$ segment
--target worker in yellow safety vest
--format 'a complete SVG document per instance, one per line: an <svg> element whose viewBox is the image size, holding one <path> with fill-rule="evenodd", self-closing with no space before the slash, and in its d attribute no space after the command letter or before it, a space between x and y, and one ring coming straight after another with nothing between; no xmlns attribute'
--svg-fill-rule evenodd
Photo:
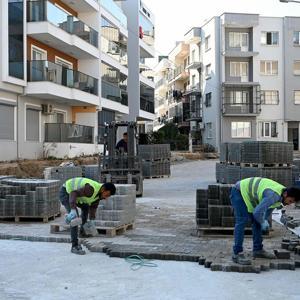
<svg viewBox="0 0 300 300"><path fill-rule="evenodd" d="M230 199L234 210L235 222L233 256L232 257L233 261L239 264L247 265L251 264L251 260L246 257L243 253L244 230L250 219L252 224L253 242L253 257L271 259L275 258L274 254L263 249L262 236L263 233L269 230L269 224L268 220L273 210L300 201L300 187L292 187L288 188L270 179L257 177L252 177L237 182L231 191Z"/></svg>
<svg viewBox="0 0 300 300"><path fill-rule="evenodd" d="M65 218L66 223L71 225L71 239L72 245L71 252L82 255L86 253L78 242L78 226L81 222L80 235L82 237L86 237L84 230L84 226L89 218L91 225L94 226L94 222L98 205L100 201L108 198L116 193L116 188L114 184L110 183L105 183L103 184L87 178L79 177L67 180L60 190L59 197L62 204L68 213ZM79 218L77 207L81 208L81 218Z"/></svg>

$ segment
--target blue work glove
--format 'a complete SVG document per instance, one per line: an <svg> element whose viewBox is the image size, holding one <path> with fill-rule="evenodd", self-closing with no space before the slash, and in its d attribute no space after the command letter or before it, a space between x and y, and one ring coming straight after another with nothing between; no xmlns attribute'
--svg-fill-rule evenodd
<svg viewBox="0 0 300 300"><path fill-rule="evenodd" d="M67 224L71 224L69 223L74 219L78 217L77 214L77 213L76 209L72 209L65 217L65 221Z"/></svg>
<svg viewBox="0 0 300 300"><path fill-rule="evenodd" d="M267 232L269 231L270 226L268 221L266 220L264 220L264 221L261 225L262 232L266 233Z"/></svg>

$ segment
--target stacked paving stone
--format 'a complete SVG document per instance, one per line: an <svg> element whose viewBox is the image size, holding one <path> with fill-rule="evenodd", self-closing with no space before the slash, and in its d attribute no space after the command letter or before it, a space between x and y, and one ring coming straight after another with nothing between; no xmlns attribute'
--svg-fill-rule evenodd
<svg viewBox="0 0 300 300"><path fill-rule="evenodd" d="M100 201L100 205L98 207L96 215L96 226L103 227L118 227L126 224L130 224L134 223L136 215L136 186L131 184L116 184L116 195L112 196L107 200Z"/></svg>
<svg viewBox="0 0 300 300"><path fill-rule="evenodd" d="M66 182L65 181L71 178L78 177L82 177L82 168L79 166L66 166L64 167L51 167L45 168L44 173L44 178L48 180L58 180L60 181L60 185L62 185Z"/></svg>
<svg viewBox="0 0 300 300"><path fill-rule="evenodd" d="M252 142L234 143L225 143L221 145L220 162L216 166L216 176L217 182L231 184L233 184L242 179L252 177L264 177L272 179L286 186L292 185L293 179L292 165L293 161L293 143L253 141Z"/></svg>
<svg viewBox="0 0 300 300"><path fill-rule="evenodd" d="M139 156L142 160L142 172L144 177L149 177L170 176L170 156L171 158L170 145L168 144L154 144L152 145L139 145L138 152L139 150Z"/></svg>
<svg viewBox="0 0 300 300"><path fill-rule="evenodd" d="M196 221L198 228L203 227L219 227L217 228L223 227L225 228L234 227L234 219L233 210L230 201L230 192L232 185L228 184L224 185L209 185L207 189L197 189L196 208Z"/></svg>
<svg viewBox="0 0 300 300"><path fill-rule="evenodd" d="M0 178L0 218L25 217L29 217L48 218L57 216L60 212L60 203L58 197L59 181L55 180L33 179Z"/></svg>
<svg viewBox="0 0 300 300"><path fill-rule="evenodd" d="M81 165L82 171L82 176L86 178L92 179L93 180L97 181L101 180L99 178L99 165Z"/></svg>

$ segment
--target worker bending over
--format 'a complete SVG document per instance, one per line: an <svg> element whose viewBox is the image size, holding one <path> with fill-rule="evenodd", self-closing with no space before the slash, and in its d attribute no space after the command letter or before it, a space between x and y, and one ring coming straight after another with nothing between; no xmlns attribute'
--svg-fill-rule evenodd
<svg viewBox="0 0 300 300"><path fill-rule="evenodd" d="M244 230L250 219L252 224L253 242L253 258L264 258L271 259L275 258L275 255L263 249L262 236L263 233L269 231L269 225L268 220L272 213L273 209L288 205L300 201L300 189L297 187L293 187L287 188L276 182L266 178L254 177L241 180L235 184L231 191L230 199L234 210L235 220L234 241L233 254L232 258L235 263L246 265L251 264L251 260L246 258L243 253Z"/></svg>
<svg viewBox="0 0 300 300"><path fill-rule="evenodd" d="M72 227L72 221L76 221L79 216L77 208L78 206L81 210L81 217L82 221L79 219L79 223L81 223L80 234L83 238L85 236L84 225L87 221L89 216L90 223L94 226L94 222L98 205L100 200L106 199L115 194L116 188L114 184L108 183L103 184L87 178L79 177L67 180L60 190L59 197L62 204L65 208L68 214L66 216L65 220L67 224L71 224L71 239L72 245L71 252L82 255L86 253L78 242L78 224Z"/></svg>

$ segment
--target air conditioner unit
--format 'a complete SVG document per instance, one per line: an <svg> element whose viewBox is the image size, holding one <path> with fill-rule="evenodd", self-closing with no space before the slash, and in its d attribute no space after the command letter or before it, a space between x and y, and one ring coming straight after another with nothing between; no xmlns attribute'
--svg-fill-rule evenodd
<svg viewBox="0 0 300 300"><path fill-rule="evenodd" d="M51 104L44 104L40 105L42 106L42 113L46 115L52 114L53 112L53 108Z"/></svg>

